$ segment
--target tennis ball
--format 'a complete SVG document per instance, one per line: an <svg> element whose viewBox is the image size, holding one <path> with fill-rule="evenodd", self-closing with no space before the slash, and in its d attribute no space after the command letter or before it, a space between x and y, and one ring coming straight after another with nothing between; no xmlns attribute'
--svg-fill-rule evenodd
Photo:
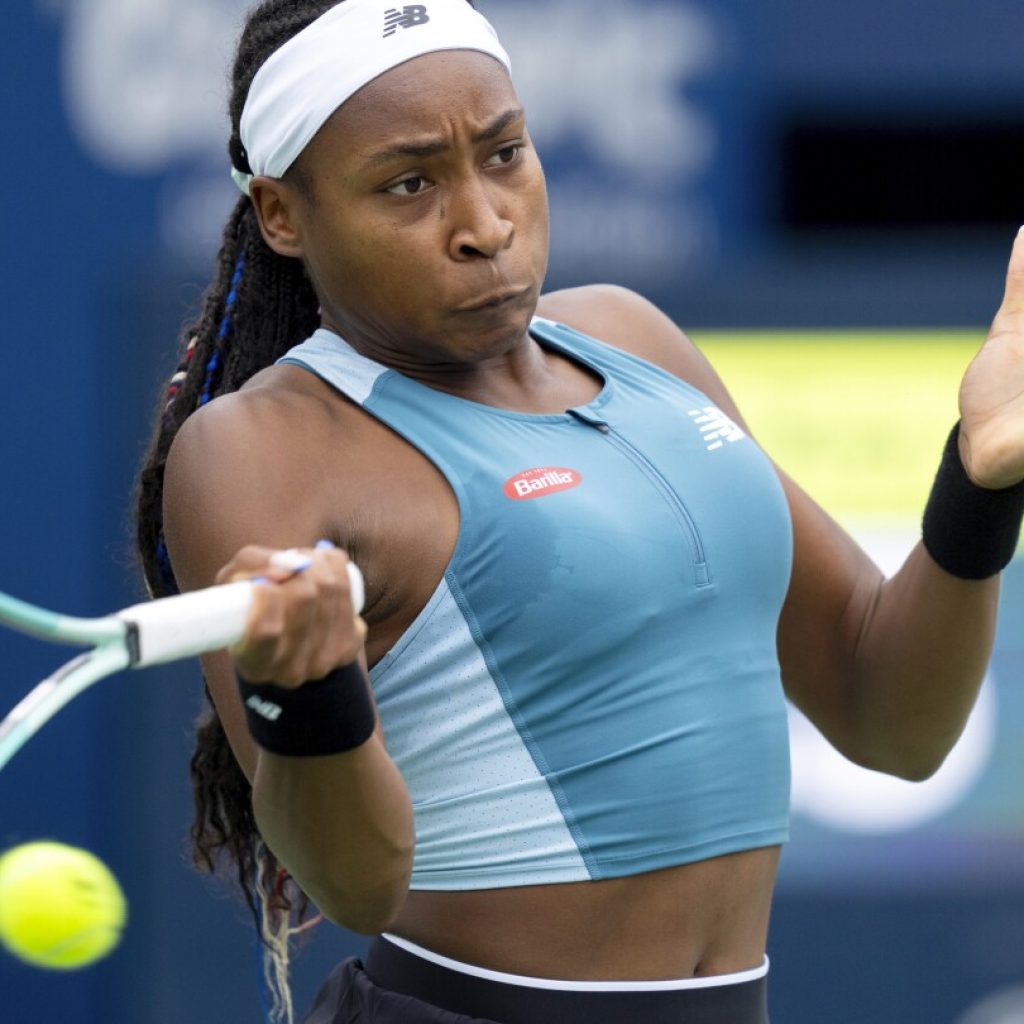
<svg viewBox="0 0 1024 1024"><path fill-rule="evenodd" d="M126 919L126 901L118 882L103 862L86 850L51 841L38 841L14 847L0 855L0 941L12 954L35 966L61 970L75 969L91 964L111 951L118 942Z"/></svg>

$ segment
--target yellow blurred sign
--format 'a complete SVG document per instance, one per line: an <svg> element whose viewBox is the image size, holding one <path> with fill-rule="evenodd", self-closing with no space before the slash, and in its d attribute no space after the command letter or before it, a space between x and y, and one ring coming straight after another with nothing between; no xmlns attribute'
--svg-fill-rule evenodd
<svg viewBox="0 0 1024 1024"><path fill-rule="evenodd" d="M943 444L957 416L957 395L960 378L985 336L984 330L822 331L750 332L696 331L690 335L719 372L759 443L830 513L845 523L919 521L934 476Z"/></svg>

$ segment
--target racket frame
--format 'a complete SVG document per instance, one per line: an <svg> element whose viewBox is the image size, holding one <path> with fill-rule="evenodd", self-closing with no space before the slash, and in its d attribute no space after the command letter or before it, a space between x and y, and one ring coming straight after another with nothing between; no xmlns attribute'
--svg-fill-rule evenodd
<svg viewBox="0 0 1024 1024"><path fill-rule="evenodd" d="M127 668L139 668L174 661L231 646L242 638L256 587L267 583L263 580L245 580L133 605L114 614L98 618L78 618L49 611L0 592L0 623L37 638L60 644L87 645L94 648L69 661L37 685L0 721L0 770L41 727L76 696L101 679ZM362 612L365 596L363 578L356 564L347 563L353 610Z"/></svg>

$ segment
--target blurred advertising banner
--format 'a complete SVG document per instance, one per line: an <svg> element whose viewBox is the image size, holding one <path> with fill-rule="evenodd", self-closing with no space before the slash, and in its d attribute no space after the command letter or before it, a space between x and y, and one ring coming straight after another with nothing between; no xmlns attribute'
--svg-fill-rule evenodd
<svg viewBox="0 0 1024 1024"><path fill-rule="evenodd" d="M686 323L972 323L990 307L988 284L999 271L1010 233L1019 221L1016 159L1024 129L1021 95L1024 73L1015 42L1024 26L1019 0L983 0L971 5L948 5L923 24L915 0L757 4L728 0L478 0L503 37L549 181L552 213L552 287L605 279L638 288ZM207 266L235 192L227 176L225 86L231 49L249 0L33 0L35 14L61 32L60 83L67 124L96 170L144 181L153 189L149 209L163 250L186 266ZM958 250L972 255L952 274L934 232L955 233ZM878 232L909 231L894 247Z"/></svg>
<svg viewBox="0 0 1024 1024"><path fill-rule="evenodd" d="M655 284L706 257L716 244L719 222L706 186L718 152L718 133L707 103L694 98L694 88L713 80L724 65L724 40L711 4L640 0L505 0L478 5L495 25L513 61L513 74L528 113L530 128L548 174L553 211L552 264L557 279L577 283L595 278ZM227 175L225 94L226 68L247 0L90 0L84 3L36 0L62 17L64 38L63 78L68 116L76 137L98 166L123 175L165 176L159 199L161 236L167 248L187 258L202 257L217 240L219 223L236 194Z"/></svg>

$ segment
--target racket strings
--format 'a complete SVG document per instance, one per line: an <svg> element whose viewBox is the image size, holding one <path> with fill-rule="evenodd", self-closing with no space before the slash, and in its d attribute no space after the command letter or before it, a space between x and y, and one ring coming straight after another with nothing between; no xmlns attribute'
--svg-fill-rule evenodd
<svg viewBox="0 0 1024 1024"><path fill-rule="evenodd" d="M129 666L130 656L123 642L108 643L91 651L85 652L66 664L40 683L13 708L0 724L0 770L25 743L51 718L80 693L94 683Z"/></svg>

